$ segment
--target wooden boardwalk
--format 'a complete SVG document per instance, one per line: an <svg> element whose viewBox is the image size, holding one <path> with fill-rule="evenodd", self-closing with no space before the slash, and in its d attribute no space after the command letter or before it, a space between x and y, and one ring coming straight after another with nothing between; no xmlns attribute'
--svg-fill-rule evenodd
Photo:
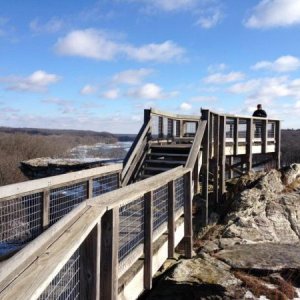
<svg viewBox="0 0 300 300"><path fill-rule="evenodd" d="M179 242L183 242L186 258L192 257L192 200L200 185L204 205L203 214L207 223L210 208L221 204L226 194L225 179L234 176L239 176L256 166L271 162L280 167L280 121L276 120L219 114L208 110L202 110L201 116L174 115L153 110L145 110L144 123L123 164L97 168L6 186L0 188L0 248L2 260L0 264L0 299L135 299L143 290L152 288L152 277L166 259L174 257L175 248ZM208 185L213 185L213 192L209 198Z"/></svg>

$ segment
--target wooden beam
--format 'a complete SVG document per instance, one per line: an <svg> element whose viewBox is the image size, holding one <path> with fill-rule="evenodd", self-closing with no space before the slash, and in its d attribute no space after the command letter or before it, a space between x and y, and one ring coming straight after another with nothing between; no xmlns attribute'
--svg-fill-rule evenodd
<svg viewBox="0 0 300 300"><path fill-rule="evenodd" d="M43 230L45 230L49 227L50 221L50 189L45 189L43 192L43 200L42 209L43 207L42 224Z"/></svg>
<svg viewBox="0 0 300 300"><path fill-rule="evenodd" d="M192 184L192 174L193 173L189 172L184 176L184 183L185 187L184 189L185 193L184 204L184 234L185 254L186 258L190 258L192 257L193 245L193 239L192 208L192 201L193 197Z"/></svg>
<svg viewBox="0 0 300 300"><path fill-rule="evenodd" d="M238 141L239 137L238 139L239 125L239 118L235 118L234 121L234 154L235 156L238 155L238 149L239 145Z"/></svg>
<svg viewBox="0 0 300 300"><path fill-rule="evenodd" d="M262 120L262 133L261 131L262 137L261 136L262 142L262 153L267 153L268 137L268 129L267 131L268 125L268 120L266 119L264 120Z"/></svg>
<svg viewBox="0 0 300 300"><path fill-rule="evenodd" d="M208 224L208 200L209 202L208 194L209 172L209 144L210 128L209 124L210 114L209 110L202 110L202 119L208 122L207 123L207 124L203 138L202 144L203 148L201 173L202 173L202 197L205 201L205 210L203 223L206 225Z"/></svg>
<svg viewBox="0 0 300 300"><path fill-rule="evenodd" d="M228 172L229 177L228 178L230 179L234 177L233 171L232 167L234 160L233 156L229 156L228 159L229 165L228 163L229 167Z"/></svg>
<svg viewBox="0 0 300 300"><path fill-rule="evenodd" d="M175 184L174 180L173 180L168 183L168 258L174 258L175 254L175 195Z"/></svg>
<svg viewBox="0 0 300 300"><path fill-rule="evenodd" d="M220 135L220 139L219 158L220 173L219 182L219 187L220 185L219 194L219 199L223 199L222 198L226 191L225 182L225 178L226 158L225 154L226 142L226 117L224 116L220 116L220 132L219 130Z"/></svg>
<svg viewBox="0 0 300 300"><path fill-rule="evenodd" d="M220 120L219 115L214 114L214 134L213 132L214 139L214 145L213 169L213 182L214 194L214 198L215 206L219 201L219 138L220 138L219 134Z"/></svg>
<svg viewBox="0 0 300 300"><path fill-rule="evenodd" d="M253 130L253 119L251 118L252 119L247 119L247 123L246 138L246 155L247 163L246 161L247 167L247 171L250 171L252 168L252 153L253 135L254 131Z"/></svg>
<svg viewBox="0 0 300 300"><path fill-rule="evenodd" d="M281 166L281 126L280 121L276 121L275 124L275 143L276 141L275 148L275 152L276 166L278 170Z"/></svg>
<svg viewBox="0 0 300 300"><path fill-rule="evenodd" d="M79 182L84 181L91 177L96 177L108 174L117 173L122 170L122 164L115 164L106 166L88 169L55 176L18 183L8 185L0 187L0 201L4 200L10 197L16 197L19 195L27 195L38 192L42 192L46 189L56 188L57 187L71 184L75 182Z"/></svg>
<svg viewBox="0 0 300 300"><path fill-rule="evenodd" d="M153 245L153 191L150 191L144 195L144 289L149 290L152 288L152 267Z"/></svg>
<svg viewBox="0 0 300 300"><path fill-rule="evenodd" d="M80 300L100 300L100 250L101 224L99 219L99 221L87 237L85 241L81 244L80 249Z"/></svg>
<svg viewBox="0 0 300 300"><path fill-rule="evenodd" d="M102 218L101 239L101 260L100 267L101 265L100 274L102 279L106 279L100 281L100 300L113 300L117 299L118 295L118 261L119 239L119 207L109 210L104 214Z"/></svg>

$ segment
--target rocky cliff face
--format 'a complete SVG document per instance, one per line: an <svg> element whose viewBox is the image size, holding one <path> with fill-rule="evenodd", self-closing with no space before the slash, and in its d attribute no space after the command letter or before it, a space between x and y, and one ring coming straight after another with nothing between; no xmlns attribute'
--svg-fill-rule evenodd
<svg viewBox="0 0 300 300"><path fill-rule="evenodd" d="M168 299L172 300L191 299L293 299L300 296L297 292L297 287L300 287L300 165L294 164L280 171L272 170L268 172L250 173L240 178L235 185L231 193L231 204L228 212L222 222L212 225L201 238L195 242L195 257L190 260L179 259L170 270L166 272L158 282L157 286L145 299Z"/></svg>

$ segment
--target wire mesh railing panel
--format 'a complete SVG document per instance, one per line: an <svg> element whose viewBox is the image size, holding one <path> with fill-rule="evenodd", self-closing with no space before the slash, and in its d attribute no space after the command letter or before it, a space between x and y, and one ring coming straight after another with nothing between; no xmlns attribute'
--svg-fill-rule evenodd
<svg viewBox="0 0 300 300"><path fill-rule="evenodd" d="M275 138L275 123L273 122L268 122L267 128L267 132L268 138L272 139Z"/></svg>
<svg viewBox="0 0 300 300"><path fill-rule="evenodd" d="M115 190L119 188L119 174L117 173L113 174L111 174L102 176L98 178L94 178L93 181L93 197L95 197L111 191Z"/></svg>
<svg viewBox="0 0 300 300"><path fill-rule="evenodd" d="M196 122L185 122L185 135L188 136L194 136L196 132Z"/></svg>
<svg viewBox="0 0 300 300"><path fill-rule="evenodd" d="M241 119L239 120L238 131L238 138L242 139L246 139L247 125L246 120Z"/></svg>
<svg viewBox="0 0 300 300"><path fill-rule="evenodd" d="M226 139L233 139L234 137L234 119L226 118L226 132L225 130L226 134Z"/></svg>
<svg viewBox="0 0 300 300"><path fill-rule="evenodd" d="M124 258L130 253L138 246L143 243L144 239L144 196L137 199L119 208L119 214L120 221L119 226L119 262Z"/></svg>
<svg viewBox="0 0 300 300"><path fill-rule="evenodd" d="M162 224L167 221L168 217L168 187L169 186L165 185L153 192L153 230L157 229Z"/></svg>
<svg viewBox="0 0 300 300"><path fill-rule="evenodd" d="M82 202L87 199L87 182L75 184L69 186L58 188L51 190L50 195L50 226L57 221L69 212L76 206Z"/></svg>
<svg viewBox="0 0 300 300"><path fill-rule="evenodd" d="M158 116L154 115L152 116L151 117L151 138L153 139L157 139L159 135L159 120Z"/></svg>
<svg viewBox="0 0 300 300"><path fill-rule="evenodd" d="M261 120L253 120L254 134L254 139L256 139L257 141L257 139L261 140L262 139L263 127L263 121Z"/></svg>
<svg viewBox="0 0 300 300"><path fill-rule="evenodd" d="M37 236L42 232L42 204L43 198L42 193L37 193L26 196L24 196L0 202L0 251L5 253L8 252L12 252L8 244L14 244L17 248L17 245L23 244L31 240ZM7 249L1 249L6 245Z"/></svg>
<svg viewBox="0 0 300 300"><path fill-rule="evenodd" d="M48 286L40 296L38 299L41 300L74 300L79 299L80 295L80 254L78 248L72 256L59 272Z"/></svg>
<svg viewBox="0 0 300 300"><path fill-rule="evenodd" d="M182 208L183 208L184 204L184 177L181 177L175 180L175 212L176 212Z"/></svg>

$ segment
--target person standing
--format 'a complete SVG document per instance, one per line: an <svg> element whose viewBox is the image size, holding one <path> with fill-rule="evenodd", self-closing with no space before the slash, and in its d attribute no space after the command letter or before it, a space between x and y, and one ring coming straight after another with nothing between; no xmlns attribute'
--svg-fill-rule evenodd
<svg viewBox="0 0 300 300"><path fill-rule="evenodd" d="M267 116L267 112L266 114L265 110L262 109L262 105L260 104L257 105L257 110L255 110L252 116L255 117L261 117L266 118Z"/></svg>

